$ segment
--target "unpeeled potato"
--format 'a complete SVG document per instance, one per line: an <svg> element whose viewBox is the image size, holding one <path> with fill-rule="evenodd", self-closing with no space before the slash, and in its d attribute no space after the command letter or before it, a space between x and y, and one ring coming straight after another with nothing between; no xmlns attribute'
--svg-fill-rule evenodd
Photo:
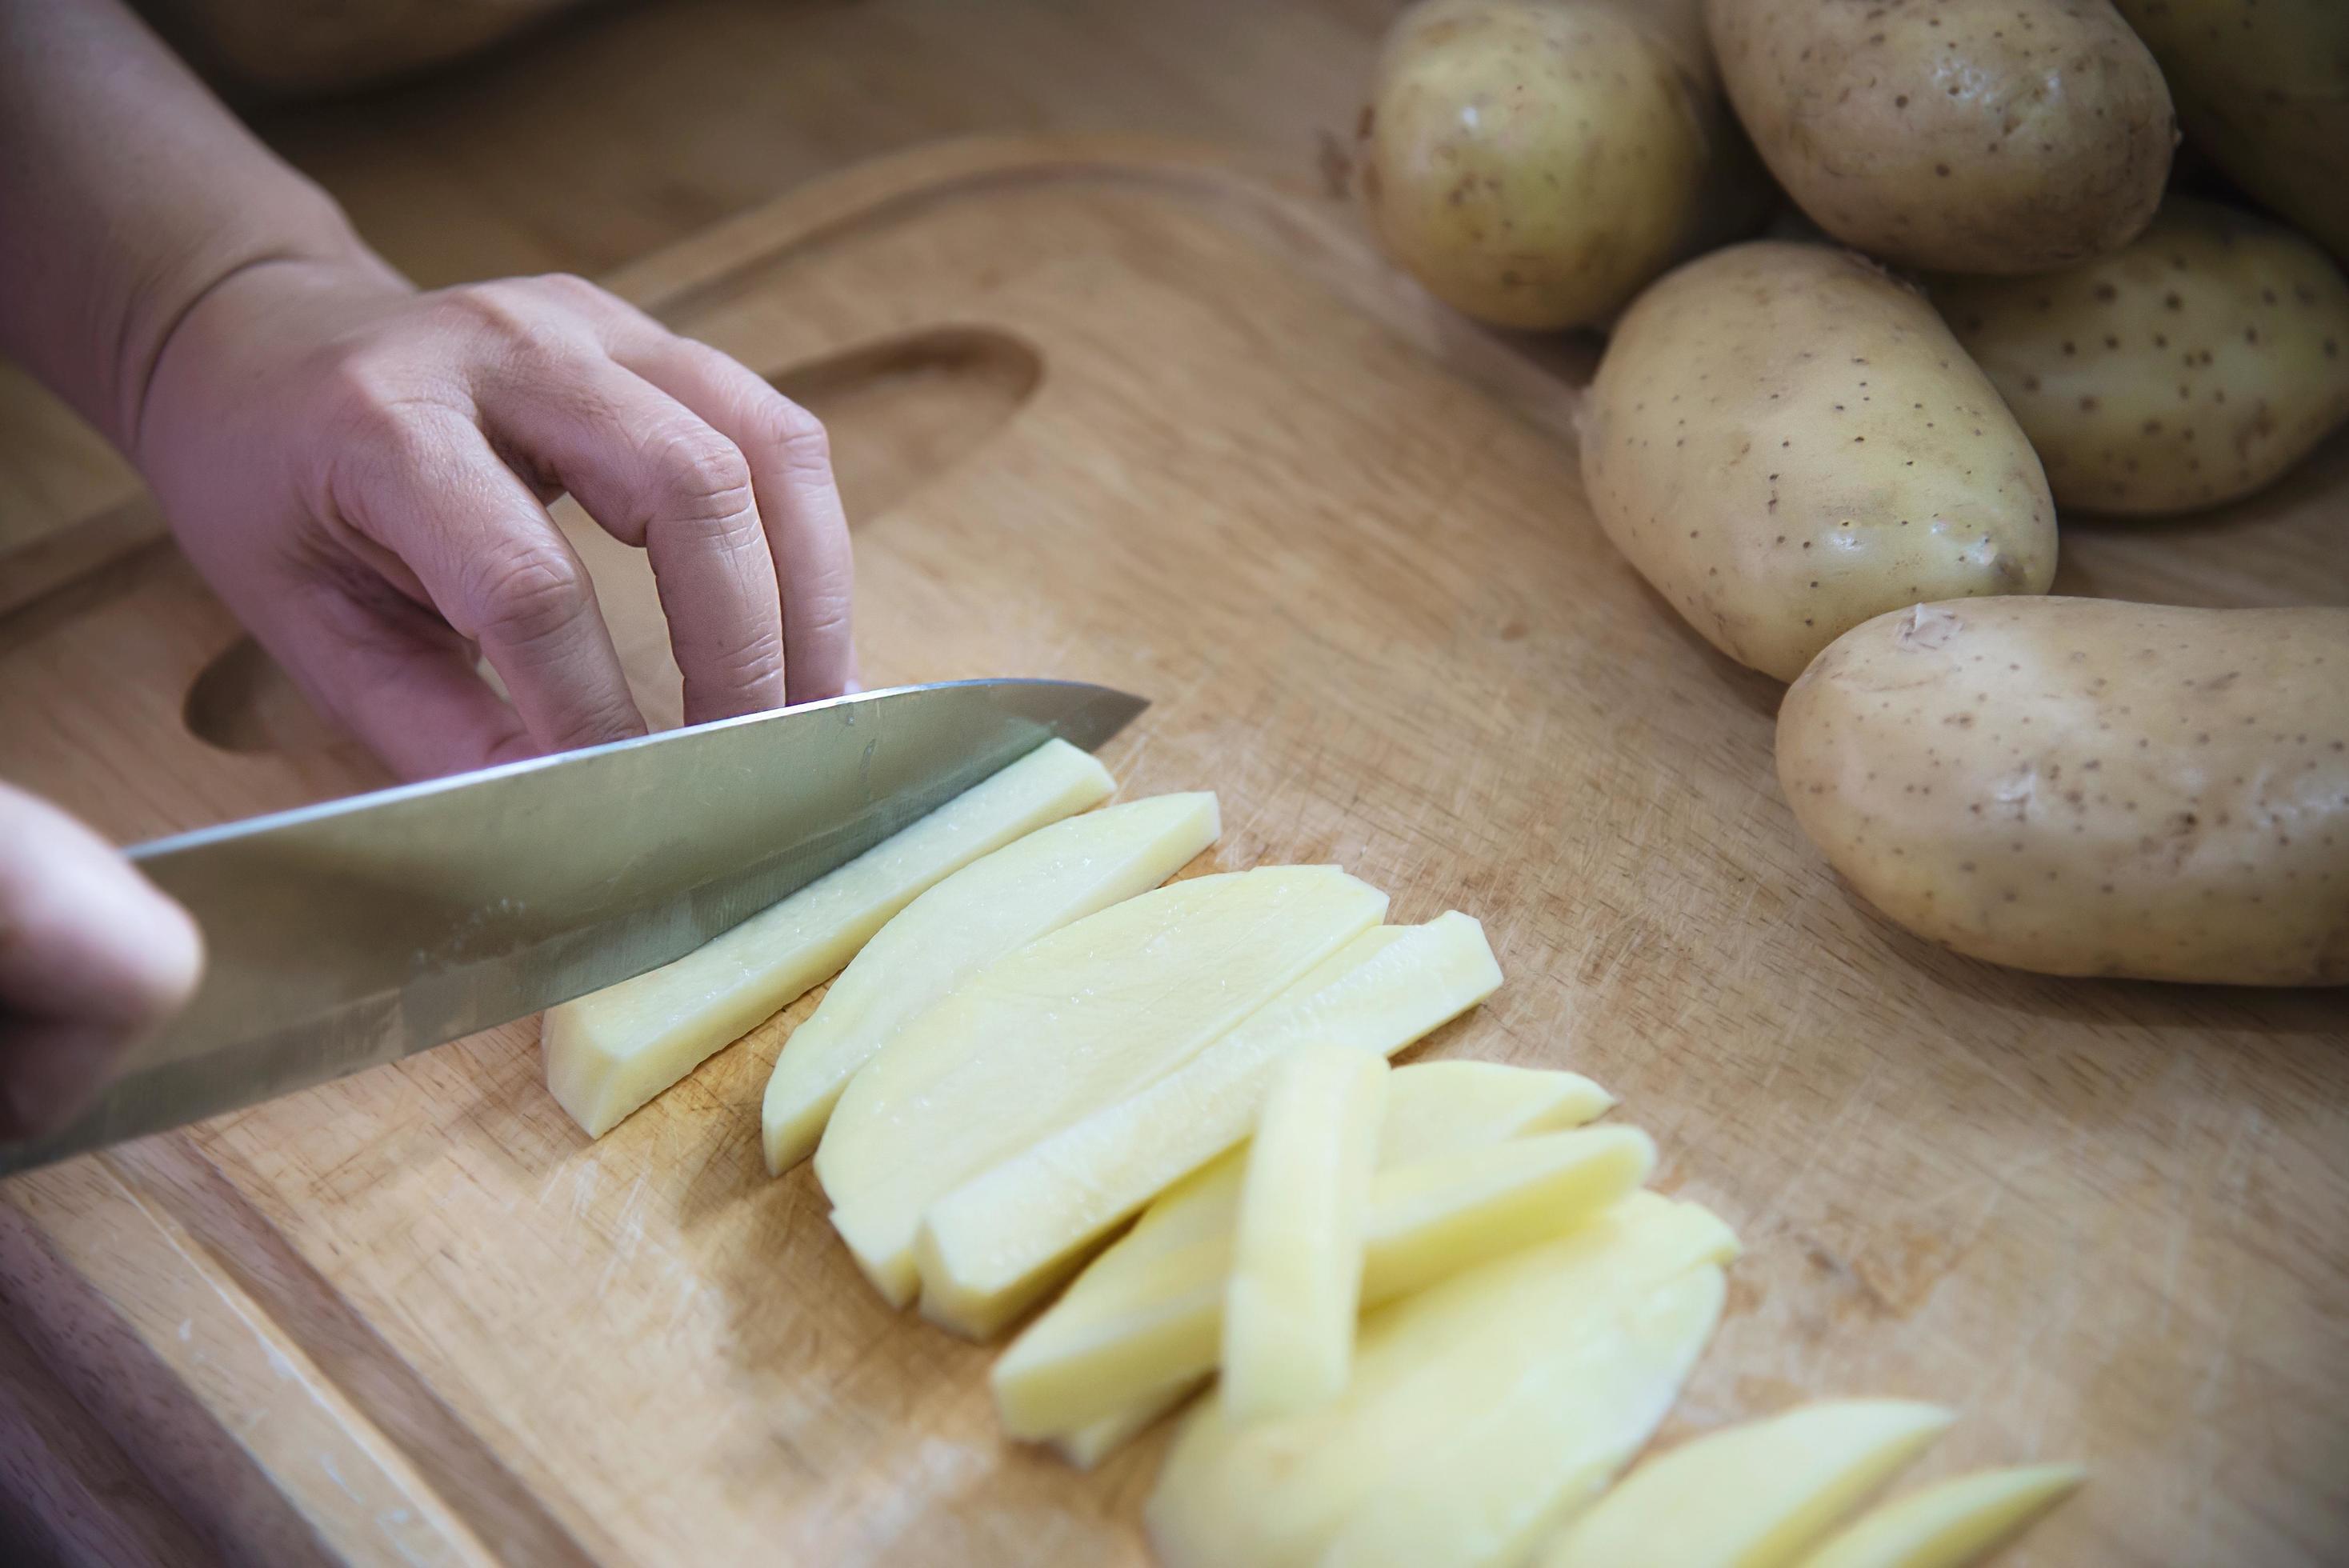
<svg viewBox="0 0 2349 1568"><path fill-rule="evenodd" d="M2024 273L2076 263L2127 242L2151 219L2163 191L2176 139L2169 93L2150 53L2105 0L1707 0L1706 15L1725 88L1759 153L1795 201L1832 236L1886 260L1910 266L1982 273Z"/></svg>
<svg viewBox="0 0 2349 1568"><path fill-rule="evenodd" d="M2207 202L2173 197L2144 235L2115 254L2059 273L2023 279L1947 279L1930 291L1953 331L1997 387L2039 453L2055 500L2066 508L2132 515L2162 515L2214 504L2259 490L2297 462L2349 417L2349 281L2317 247L2280 226Z"/></svg>
<svg viewBox="0 0 2349 1568"><path fill-rule="evenodd" d="M1920 935L1977 958L2049 974L2263 985L2349 984L2349 608L2204 610L2066 598L2002 598L1924 605L1878 618L1838 639L1788 691L1777 722L1777 766L1783 788L1806 833L1856 890L1886 915Z"/></svg>
<svg viewBox="0 0 2349 1568"><path fill-rule="evenodd" d="M2168 82L2188 139L2244 189L2349 264L2349 205L2342 198L2349 179L2349 6L2341 0L2116 0L2119 9L2154 53Z"/></svg>
<svg viewBox="0 0 2349 1568"><path fill-rule="evenodd" d="M1850 627L1901 604L1971 595L2045 592L2055 566L2054 511L2037 459L1996 392L1920 295L1858 256L1823 245L1757 241L1688 263L1644 293L1619 325L1582 407L1581 469L1592 508L1612 542L1693 626L1731 657L1783 679L1792 680L1820 649Z"/></svg>
<svg viewBox="0 0 2349 1568"><path fill-rule="evenodd" d="M1713 228L1727 228L1755 209L1766 187L1719 98L1691 0L1426 0L1399 19L1389 36L1360 129L1361 188L1371 227L1388 253L1446 304L1490 324L1553 329L1599 323Z"/></svg>

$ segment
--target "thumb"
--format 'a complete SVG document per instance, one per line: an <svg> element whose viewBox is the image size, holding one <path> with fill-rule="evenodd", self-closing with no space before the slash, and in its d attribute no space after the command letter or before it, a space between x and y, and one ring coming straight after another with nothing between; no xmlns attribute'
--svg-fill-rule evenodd
<svg viewBox="0 0 2349 1568"><path fill-rule="evenodd" d="M0 784L0 1137L24 1137L55 1129L88 1100L123 1049L178 1010L195 988L203 964L201 936L187 913L152 886L120 853L78 820L33 796Z"/></svg>

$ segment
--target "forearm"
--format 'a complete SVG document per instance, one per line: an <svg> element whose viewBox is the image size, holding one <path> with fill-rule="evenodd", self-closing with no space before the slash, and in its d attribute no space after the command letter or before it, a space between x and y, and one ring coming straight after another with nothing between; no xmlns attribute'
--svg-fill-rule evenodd
<svg viewBox="0 0 2349 1568"><path fill-rule="evenodd" d="M285 259L347 263L397 279L357 238L332 200L255 140L118 0L0 0L0 347L21 360L123 449L136 456L141 409L155 364L173 328L197 300L237 271Z"/></svg>

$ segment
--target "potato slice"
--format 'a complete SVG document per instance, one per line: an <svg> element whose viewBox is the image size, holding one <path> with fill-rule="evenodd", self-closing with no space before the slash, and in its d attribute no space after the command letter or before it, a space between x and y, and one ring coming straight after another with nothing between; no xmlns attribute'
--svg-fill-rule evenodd
<svg viewBox="0 0 2349 1568"><path fill-rule="evenodd" d="M1226 1408L1236 1422L1285 1417L1324 1404L1344 1391L1351 1363L1378 1134L1385 1112L1388 1069L1382 1057L1339 1044L1307 1045L1290 1055L1272 1076L1251 1145L1225 1289L1220 1367Z"/></svg>
<svg viewBox="0 0 2349 1568"><path fill-rule="evenodd" d="M1359 936L1325 965L1173 1073L964 1183L929 1209L916 1250L925 1313L947 1326L982 1337L1002 1326L1066 1274L1086 1248L1174 1182L1247 1137L1275 1067L1309 1041L1390 1055L1489 995L1502 978L1477 922L1455 912L1419 928L1382 927ZM1310 984L1328 970L1328 984Z"/></svg>
<svg viewBox="0 0 2349 1568"><path fill-rule="evenodd" d="M555 1099L591 1137L599 1137L708 1058L843 965L888 920L936 882L1031 830L1095 805L1112 791L1114 782L1098 761L1077 747L1054 738L872 849L674 963L546 1010L541 1028L545 1079Z"/></svg>
<svg viewBox="0 0 2349 1568"><path fill-rule="evenodd" d="M1448 1441L1396 1460L1318 1559L1319 1568L1462 1568L1519 1563L1544 1532L1590 1503L1644 1445L1669 1411L1717 1324L1726 1294L1720 1267L1708 1264L1640 1295L1577 1305L1600 1322L1566 1343L1531 1356L1513 1370L1480 1362L1491 1382L1456 1386L1454 1395L1471 1412Z"/></svg>
<svg viewBox="0 0 2349 1568"><path fill-rule="evenodd" d="M989 964L1044 934L1156 886L1215 841L1220 831L1216 797L1210 791L1137 799L1042 828L967 865L923 893L878 931L833 983L819 1006L787 1038L766 1089L761 1118L765 1163L773 1175L810 1156L846 1083L899 1029Z"/></svg>
<svg viewBox="0 0 2349 1568"><path fill-rule="evenodd" d="M917 1283L913 1249L921 1218L936 1200L980 1171L1174 1069L1384 916L1386 895L1332 867L1295 866L1198 878L1144 893L1047 935L998 962L907 1026L849 1083L819 1144L815 1170L833 1204L833 1222L878 1290L897 1305L911 1300Z"/></svg>
<svg viewBox="0 0 2349 1568"><path fill-rule="evenodd" d="M1579 1074L1476 1061L1443 1061L1410 1064L1393 1071L1379 1152L1381 1170L1527 1134L1578 1127L1604 1114L1616 1101L1603 1088ZM1236 1217L1247 1156L1244 1147L1223 1155L1162 1193L1127 1233L1092 1263L1051 1311L1065 1321L1090 1310L1151 1273L1156 1260L1207 1237L1227 1234ZM1070 1461L1087 1469L1145 1428L1206 1381L1207 1369L1081 1427L1050 1436Z"/></svg>
<svg viewBox="0 0 2349 1568"><path fill-rule="evenodd" d="M2081 1484L2086 1472L2075 1465L2055 1464L1975 1472L1947 1480L1877 1507L1803 1562L1803 1568L1965 1568L2016 1538Z"/></svg>
<svg viewBox="0 0 2349 1568"><path fill-rule="evenodd" d="M1564 1239L1520 1251L1395 1305L1363 1323L1353 1377L1338 1401L1286 1419L1237 1425L1213 1393L1185 1419L1145 1512L1152 1542L1167 1568L1235 1568L1312 1562L1392 1479L1474 1437L1479 1420L1535 1366L1553 1358L1606 1357L1586 1347L1640 1317L1638 1307L1663 1286L1730 1255L1735 1243L1726 1226L1702 1208L1640 1192ZM1674 1302L1667 1314L1692 1332L1710 1329L1710 1316Z"/></svg>
<svg viewBox="0 0 2349 1568"><path fill-rule="evenodd" d="M1375 1177L1361 1287L1365 1306L1377 1306L1504 1253L1568 1233L1633 1192L1653 1165L1653 1144L1637 1129L1600 1128L1555 1133L1486 1148L1460 1150ZM1216 1366L1235 1247L1231 1231L1213 1232L1138 1265L1120 1265L1123 1277L1062 1301L1013 1345L990 1373L999 1417L1013 1436L1039 1438L1075 1429L1174 1386L1186 1386Z"/></svg>
<svg viewBox="0 0 2349 1568"><path fill-rule="evenodd" d="M1771 1568L1794 1562L1864 1498L1916 1458L1951 1425L1952 1413L1938 1406L1904 1400L1871 1399L1813 1404L1775 1418L1725 1429L1688 1442L1643 1465L1554 1539L1538 1560L1542 1568Z"/></svg>

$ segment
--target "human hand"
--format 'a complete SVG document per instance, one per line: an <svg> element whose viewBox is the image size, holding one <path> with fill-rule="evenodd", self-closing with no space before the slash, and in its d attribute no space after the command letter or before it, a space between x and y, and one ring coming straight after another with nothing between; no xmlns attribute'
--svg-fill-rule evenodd
<svg viewBox="0 0 2349 1568"><path fill-rule="evenodd" d="M647 550L684 683L685 720L695 723L855 690L849 540L821 425L740 364L574 277L506 280L419 294L363 253L348 262L266 261L236 273L202 296L170 334L140 409L133 450L191 560L309 696L405 777L428 777L645 732L585 570L544 508L565 490L614 537ZM475 673L476 645L512 695L509 707Z"/></svg>
<svg viewBox="0 0 2349 1568"><path fill-rule="evenodd" d="M121 854L81 823L36 797L0 784L0 1139L17 1139L54 1130L87 1102L123 1049L178 1010L193 992L202 963L202 938L188 913L148 882Z"/></svg>

